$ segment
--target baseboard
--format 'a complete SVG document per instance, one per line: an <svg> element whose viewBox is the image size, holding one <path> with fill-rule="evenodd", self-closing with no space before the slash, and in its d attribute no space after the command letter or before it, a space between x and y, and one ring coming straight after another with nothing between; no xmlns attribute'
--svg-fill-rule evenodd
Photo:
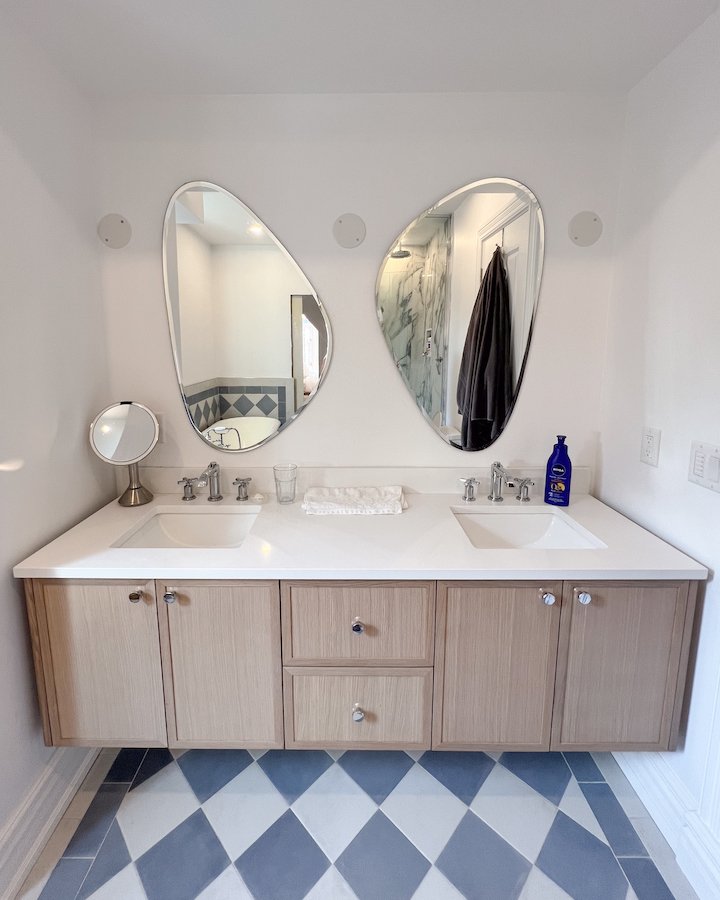
<svg viewBox="0 0 720 900"><path fill-rule="evenodd" d="M57 748L42 772L12 817L0 832L0 898L10 900L19 890L98 755L98 749L74 748Z"/></svg>
<svg viewBox="0 0 720 900"><path fill-rule="evenodd" d="M661 754L637 753L615 753L615 758L626 777L662 833L676 856L676 860L683 873L701 900L716 900L720 895L720 843L698 816L696 810L696 802Z"/></svg>

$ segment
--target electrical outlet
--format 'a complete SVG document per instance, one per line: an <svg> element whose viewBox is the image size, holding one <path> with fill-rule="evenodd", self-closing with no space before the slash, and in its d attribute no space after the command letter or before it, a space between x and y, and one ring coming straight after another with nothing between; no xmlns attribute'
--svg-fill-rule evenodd
<svg viewBox="0 0 720 900"><path fill-rule="evenodd" d="M648 465L658 467L660 441L661 431L657 428L643 427L640 454L640 461Z"/></svg>

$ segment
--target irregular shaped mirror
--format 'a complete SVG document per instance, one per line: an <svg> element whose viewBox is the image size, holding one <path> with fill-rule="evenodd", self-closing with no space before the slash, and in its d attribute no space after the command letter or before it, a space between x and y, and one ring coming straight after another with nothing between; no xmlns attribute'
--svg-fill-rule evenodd
<svg viewBox="0 0 720 900"><path fill-rule="evenodd" d="M221 187L205 182L191 182L180 187L171 198L165 217L163 244L165 287L171 339L179 385L187 413L195 430L207 442L225 451L244 451L263 444L290 423L314 397L326 373L331 350L331 333L328 318L311 284L283 246L251 210Z"/></svg>
<svg viewBox="0 0 720 900"><path fill-rule="evenodd" d="M539 202L528 188L512 179L494 178L475 182L450 194L414 220L396 239L381 265L376 286L377 318L396 366L422 414L444 440L461 450L481 450L496 441L508 421L521 386L539 294L543 259L544 227Z"/></svg>

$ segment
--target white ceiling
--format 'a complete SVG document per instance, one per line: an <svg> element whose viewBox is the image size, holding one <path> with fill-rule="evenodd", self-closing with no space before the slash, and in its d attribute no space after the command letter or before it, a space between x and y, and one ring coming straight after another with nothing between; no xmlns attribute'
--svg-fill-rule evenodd
<svg viewBox="0 0 720 900"><path fill-rule="evenodd" d="M720 0L416 0L179 0L2 0L3 13L46 51L86 94L103 97L143 94L326 93L485 91L627 91L716 9Z"/></svg>

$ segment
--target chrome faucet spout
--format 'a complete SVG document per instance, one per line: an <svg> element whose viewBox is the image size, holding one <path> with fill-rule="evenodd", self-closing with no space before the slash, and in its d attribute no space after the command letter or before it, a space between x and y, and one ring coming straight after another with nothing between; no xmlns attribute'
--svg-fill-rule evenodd
<svg viewBox="0 0 720 900"><path fill-rule="evenodd" d="M206 479L209 484L209 490L208 501L213 502L220 501L224 498L220 492L220 468L217 462L212 461L208 466L201 478Z"/></svg>
<svg viewBox="0 0 720 900"><path fill-rule="evenodd" d="M492 502L503 502L504 499L502 493L504 483L514 488L514 481L510 475L499 461L492 462L490 470L490 492L487 498Z"/></svg>

